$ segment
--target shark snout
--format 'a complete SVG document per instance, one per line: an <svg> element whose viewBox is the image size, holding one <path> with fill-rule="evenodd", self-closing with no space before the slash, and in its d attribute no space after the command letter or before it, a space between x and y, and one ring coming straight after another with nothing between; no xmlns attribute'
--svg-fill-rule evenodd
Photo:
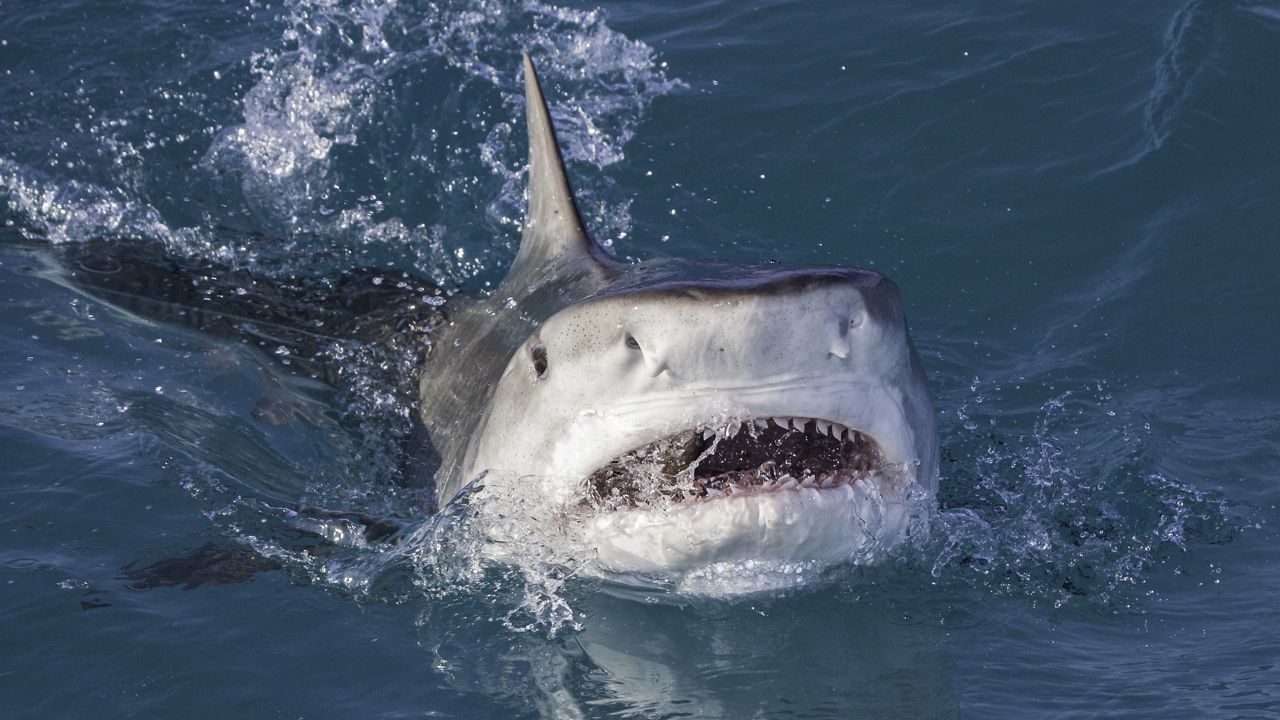
<svg viewBox="0 0 1280 720"><path fill-rule="evenodd" d="M862 277L786 277L787 283L741 285L730 288L684 288L608 300L607 323L622 338L605 341L601 351L614 358L614 348L626 347L625 364L644 378L666 381L742 380L796 373L830 373L859 360L869 351L875 353L885 331L895 332L869 316L868 309L880 298L868 298L868 290L878 286Z"/></svg>

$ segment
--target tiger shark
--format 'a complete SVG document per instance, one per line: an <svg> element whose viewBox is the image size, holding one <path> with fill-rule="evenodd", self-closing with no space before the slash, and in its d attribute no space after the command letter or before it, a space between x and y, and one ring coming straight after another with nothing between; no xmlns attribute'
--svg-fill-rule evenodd
<svg viewBox="0 0 1280 720"><path fill-rule="evenodd" d="M910 338L899 289L886 276L870 270L835 267L789 267L663 257L633 263L620 261L593 240L575 203L544 92L527 53L523 65L529 150L527 209L518 253L505 279L488 298L455 308L434 338L437 349L419 380L420 416L438 458L436 500L442 508L478 475L500 473L538 484L538 496L579 525L585 546L603 570L613 573L670 573L716 564L767 562L841 563L899 539L908 523L908 499L937 492L938 450L933 405L922 364Z"/></svg>
<svg viewBox="0 0 1280 720"><path fill-rule="evenodd" d="M340 385L319 348L339 336L410 349L424 336L432 342L416 383L421 424L405 467L432 490L435 509L458 499L503 491L495 478L508 478L573 532L577 545L607 575L685 577L712 567L735 573L745 567L808 568L868 560L900 539L909 525L911 503L937 493L938 450L933 405L921 361L911 341L898 287L882 274L864 269L767 265L662 257L636 262L620 261L592 239L576 206L544 93L530 58L523 60L529 152L527 212L515 261L494 293L470 301L457 293L441 309L421 301L427 282L378 283L383 273L354 270L314 291L206 263L182 260L124 240L64 244L46 276L138 316L168 319L248 341L243 347L291 347L292 372ZM267 397L255 416L273 422L287 421L291 405Z"/></svg>

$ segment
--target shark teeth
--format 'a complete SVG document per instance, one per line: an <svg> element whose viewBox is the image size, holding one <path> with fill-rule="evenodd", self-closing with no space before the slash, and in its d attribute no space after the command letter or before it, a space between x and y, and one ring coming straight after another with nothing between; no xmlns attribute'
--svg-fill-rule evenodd
<svg viewBox="0 0 1280 720"><path fill-rule="evenodd" d="M817 493L877 478L890 479L897 476L872 438L839 422L814 418L779 416L749 419L688 430L617 457L588 477L589 497L585 502L614 510L675 503L720 500L770 492L804 491Z"/></svg>
<svg viewBox="0 0 1280 720"><path fill-rule="evenodd" d="M704 440L710 440L717 437L732 437L742 430L742 425L746 424L758 431L767 430L773 427L789 430L804 431L811 422L819 434L838 439L848 438L855 442L861 442L860 433L839 422L824 420L783 416L763 418L754 418L744 423L732 423L716 427L707 427L701 430L701 435Z"/></svg>

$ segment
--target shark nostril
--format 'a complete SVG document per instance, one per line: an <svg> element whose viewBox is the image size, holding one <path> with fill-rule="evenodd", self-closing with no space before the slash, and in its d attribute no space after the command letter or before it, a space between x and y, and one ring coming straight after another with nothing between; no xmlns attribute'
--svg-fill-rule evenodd
<svg viewBox="0 0 1280 720"><path fill-rule="evenodd" d="M850 332L857 324L858 320L854 320L847 323L841 323L838 327L836 334L831 339L828 355L839 360L847 360L851 352L851 343Z"/></svg>
<svg viewBox="0 0 1280 720"><path fill-rule="evenodd" d="M628 348L632 350L640 350L641 347L638 341L632 336L628 334L625 339L625 343Z"/></svg>

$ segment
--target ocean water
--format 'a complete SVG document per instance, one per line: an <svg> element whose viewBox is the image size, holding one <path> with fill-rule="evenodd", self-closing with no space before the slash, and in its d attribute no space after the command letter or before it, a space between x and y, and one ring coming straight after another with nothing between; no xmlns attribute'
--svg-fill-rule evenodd
<svg viewBox="0 0 1280 720"><path fill-rule="evenodd" d="M560 3L538 0L283 0L279 2L0 0L0 692L6 717L796 717L1095 717L1256 718L1280 716L1280 387L1275 378L1280 287L1280 7L1253 2L1045 3L802 2ZM514 257L524 205L521 49L538 61L588 226L621 257L676 255L873 267L899 284L937 403L943 466L936 508L922 519L929 531L875 566L843 568L815 583L728 600L612 587L556 562L551 537L530 534L524 563L486 563L468 530L465 502L430 519L421 487L405 481L397 453L411 426L405 387L419 349L333 341L315 350L337 377L336 389L307 377L290 344L248 343L104 302L60 283L59 263L81 247L140 248L150 260L308 288L327 288L355 269L408 274L448 291L484 292ZM406 542L366 537L355 517L396 519Z"/></svg>

